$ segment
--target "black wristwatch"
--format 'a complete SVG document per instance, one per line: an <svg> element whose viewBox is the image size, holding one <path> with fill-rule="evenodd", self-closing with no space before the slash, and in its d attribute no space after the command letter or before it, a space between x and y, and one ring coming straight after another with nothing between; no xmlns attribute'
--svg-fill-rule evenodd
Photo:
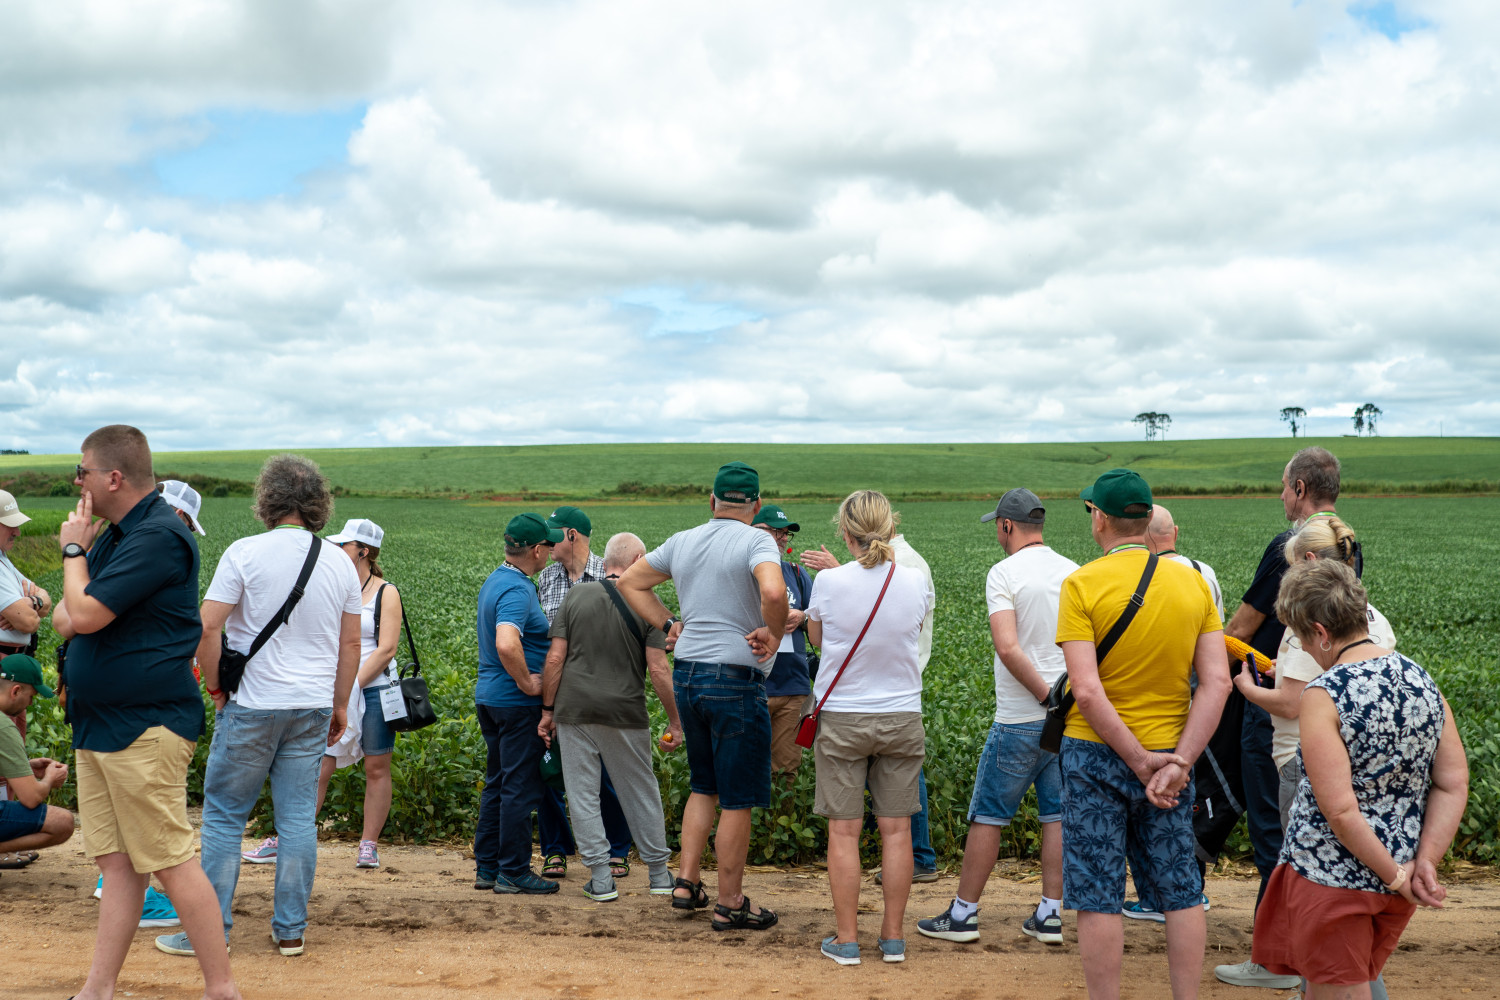
<svg viewBox="0 0 1500 1000"><path fill-rule="evenodd" d="M87 552L83 547L76 543L68 543L62 550L62 558L68 558L86 556Z"/></svg>
<svg viewBox="0 0 1500 1000"><path fill-rule="evenodd" d="M674 617L669 617L662 626L662 632L665 634L669 634L673 626L680 623L681 619Z"/></svg>
<svg viewBox="0 0 1500 1000"><path fill-rule="evenodd" d="M552 705L541 705L543 712L554 712L554 706Z"/></svg>

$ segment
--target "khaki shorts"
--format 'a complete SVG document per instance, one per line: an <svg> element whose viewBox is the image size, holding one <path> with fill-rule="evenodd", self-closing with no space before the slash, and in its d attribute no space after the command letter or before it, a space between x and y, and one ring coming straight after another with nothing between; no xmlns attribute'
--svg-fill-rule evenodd
<svg viewBox="0 0 1500 1000"><path fill-rule="evenodd" d="M187 817L186 778L196 745L161 726L149 728L126 749L111 754L80 749L76 753L78 804L87 855L92 858L114 853L127 853L136 873L153 873L184 863L194 857L193 831Z"/></svg>
<svg viewBox="0 0 1500 1000"><path fill-rule="evenodd" d="M796 744L795 739L808 697L804 695L790 696L776 696L767 698L771 722L771 765L773 773L795 775L802 761L803 748Z"/></svg>
<svg viewBox="0 0 1500 1000"><path fill-rule="evenodd" d="M925 735L920 712L874 713L843 713L825 712L820 715L819 731L813 747L816 771L815 812L830 819L858 819L864 816L864 790L868 786L875 817L912 816L920 811L918 784L925 753Z"/></svg>

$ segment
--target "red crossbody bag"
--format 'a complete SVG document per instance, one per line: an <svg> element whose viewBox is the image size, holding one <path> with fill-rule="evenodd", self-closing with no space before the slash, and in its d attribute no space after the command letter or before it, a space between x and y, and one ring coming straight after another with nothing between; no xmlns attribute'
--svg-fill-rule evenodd
<svg viewBox="0 0 1500 1000"><path fill-rule="evenodd" d="M795 741L798 746L808 749L812 748L817 732L820 714L824 705L859 647L875 616L894 575L896 564L893 562L868 619L824 695L812 712L801 719Z"/></svg>

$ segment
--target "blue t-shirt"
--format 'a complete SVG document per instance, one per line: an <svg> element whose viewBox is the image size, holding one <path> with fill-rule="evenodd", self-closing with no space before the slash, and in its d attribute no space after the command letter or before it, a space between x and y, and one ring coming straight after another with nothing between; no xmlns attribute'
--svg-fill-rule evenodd
<svg viewBox="0 0 1500 1000"><path fill-rule="evenodd" d="M806 648L806 635L803 628L799 628L790 635L792 649L778 652L771 671L766 681L766 693L768 697L792 696L804 696L812 692ZM805 569L794 563L782 561L781 567L787 586L789 610L806 611L812 583Z"/></svg>
<svg viewBox="0 0 1500 1000"><path fill-rule="evenodd" d="M501 662L495 646L496 628L500 625L511 625L520 632L527 667L532 674L541 674L550 645L548 620L541 607L537 589L531 579L509 564L503 564L487 578L479 593L477 623L479 658L475 692L475 703L492 707L521 707L541 704L540 696L523 695Z"/></svg>
<svg viewBox="0 0 1500 1000"><path fill-rule="evenodd" d="M123 751L148 729L159 725L193 742L204 732L204 708L191 665L202 634L198 605L199 555L192 535L161 496L153 491L96 539L86 558L90 579L84 593L102 602L117 617L97 632L76 635L69 644L66 668L74 748L102 752Z"/></svg>

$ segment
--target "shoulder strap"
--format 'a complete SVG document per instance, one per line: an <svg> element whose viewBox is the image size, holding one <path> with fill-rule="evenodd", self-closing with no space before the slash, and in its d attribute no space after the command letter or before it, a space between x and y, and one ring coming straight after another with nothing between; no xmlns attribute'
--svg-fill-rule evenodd
<svg viewBox="0 0 1500 1000"><path fill-rule="evenodd" d="M411 659L412 676L419 676L421 668L413 636L409 626L406 611L407 602L402 600L402 628L406 638ZM398 668L398 673L403 679L406 675L405 671Z"/></svg>
<svg viewBox="0 0 1500 1000"><path fill-rule="evenodd" d="M247 661L253 658L281 625L285 623L302 597L320 553L323 540L310 531L311 545L293 589L282 606L257 636L246 656Z"/></svg>
<svg viewBox="0 0 1500 1000"><path fill-rule="evenodd" d="M611 599L615 607L625 622L631 634L644 649L645 645L645 638L637 624L634 617L623 598L619 593L613 581L605 579L600 581Z"/></svg>
<svg viewBox="0 0 1500 1000"><path fill-rule="evenodd" d="M824 695L819 701L813 714L820 715L823 706L856 652L876 614L895 572L896 564L892 559L892 565L882 586L870 615Z"/></svg>
<svg viewBox="0 0 1500 1000"><path fill-rule="evenodd" d="M1135 590L1121 615L1099 645L1096 652L1096 662L1101 662L1122 636L1139 610L1144 604L1144 598L1159 561L1157 554L1148 550L1148 558L1143 572Z"/></svg>
<svg viewBox="0 0 1500 1000"><path fill-rule="evenodd" d="M377 591L373 612L373 638L377 648L379 644L381 615L383 591L389 584L383 581Z"/></svg>

